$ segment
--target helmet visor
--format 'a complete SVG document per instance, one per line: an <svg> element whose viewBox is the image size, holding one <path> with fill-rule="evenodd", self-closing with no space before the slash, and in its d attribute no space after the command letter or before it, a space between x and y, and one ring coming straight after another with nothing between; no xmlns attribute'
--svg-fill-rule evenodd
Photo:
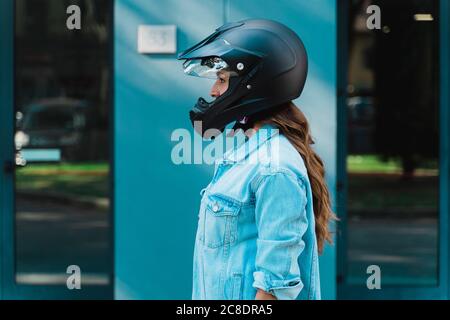
<svg viewBox="0 0 450 320"><path fill-rule="evenodd" d="M218 57L209 57L207 58L186 60L183 64L184 73L191 76L201 77L206 78L213 79L217 79L220 72L228 71L229 75L232 76L238 75L234 72L230 72L230 69L228 65L225 61Z"/></svg>

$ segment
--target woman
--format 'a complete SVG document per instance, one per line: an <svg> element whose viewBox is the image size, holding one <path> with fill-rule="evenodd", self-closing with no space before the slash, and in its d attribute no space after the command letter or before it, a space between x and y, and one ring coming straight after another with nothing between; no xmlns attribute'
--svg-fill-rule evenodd
<svg viewBox="0 0 450 320"><path fill-rule="evenodd" d="M313 143L305 116L292 102L303 90L307 73L307 56L302 40L291 30L278 22L267 20L246 20L224 25L198 44L180 54L178 59L185 59L184 70L186 74L217 79L209 93L214 99L211 103L200 97L189 115L195 129L204 137L210 138L216 136L231 122L236 121L234 129L243 129L249 138L241 145L231 149L217 162L211 183L203 190L194 253L192 299L320 299L320 289L318 257L326 241L331 242L332 238L328 229L329 221L335 218L331 210L329 193L324 178L324 167L321 160L311 147Z"/></svg>

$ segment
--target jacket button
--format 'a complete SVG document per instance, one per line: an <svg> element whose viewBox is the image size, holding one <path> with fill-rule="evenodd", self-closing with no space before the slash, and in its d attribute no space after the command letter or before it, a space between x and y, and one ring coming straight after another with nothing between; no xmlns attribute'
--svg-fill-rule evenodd
<svg viewBox="0 0 450 320"><path fill-rule="evenodd" d="M214 213L215 211L215 213L219 211L219 207L217 203L215 204L214 205L212 209Z"/></svg>

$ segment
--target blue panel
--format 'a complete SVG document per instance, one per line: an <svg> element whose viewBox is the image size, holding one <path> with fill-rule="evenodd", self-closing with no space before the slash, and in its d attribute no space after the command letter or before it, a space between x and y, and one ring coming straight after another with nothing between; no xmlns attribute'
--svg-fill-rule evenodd
<svg viewBox="0 0 450 320"><path fill-rule="evenodd" d="M161 1L153 0L115 0L115 7L115 210L115 296L119 299L191 299L192 258L198 206L200 200L199 191L208 183L212 173L212 167L188 165L178 166L171 163L171 150L176 143L171 141L171 132L177 128L191 128L187 112L211 82L189 80L183 73L180 62L175 59L175 55L142 55L137 53L137 30L139 24L175 24L178 30L178 52L198 42L223 23L223 3L219 2L212 6L209 0L180 1L176 0Z"/></svg>
<svg viewBox="0 0 450 320"><path fill-rule="evenodd" d="M308 78L303 95L295 102L305 113L311 125L312 134L316 141L316 150L325 162L327 179L332 194L333 200L336 199L336 156L337 152L336 145L337 116L336 83L336 32L337 28L336 15L336 0L297 1L287 0L271 1L249 0L243 1L231 0L228 20L236 20L248 18L266 18L276 20L287 25L297 32L303 40L309 55L310 65ZM336 247L328 246L320 259L322 295L324 299L336 299Z"/></svg>
<svg viewBox="0 0 450 320"><path fill-rule="evenodd" d="M201 40L227 19L231 20L249 17L264 17L276 19L289 25L304 38L311 60L311 73L302 98L298 101L311 121L314 135L318 141L317 149L326 162L329 184L334 192L335 178L336 119L335 4L335 0L307 1L282 1L264 2L253 0L237 2L226 0L219 1L201 0L180 1L116 0L115 10L115 129L115 296L119 299L189 299L191 294L192 258L200 189L208 183L212 174L212 167L193 165L175 166L171 161L171 151L175 143L170 140L172 131L178 128L188 128L192 134L188 117L188 111L197 98L209 89L210 81L186 79L174 55L141 55L137 53L137 29L139 24L176 24L178 29L178 51ZM324 298L335 298L335 249L329 247L322 258L322 285Z"/></svg>

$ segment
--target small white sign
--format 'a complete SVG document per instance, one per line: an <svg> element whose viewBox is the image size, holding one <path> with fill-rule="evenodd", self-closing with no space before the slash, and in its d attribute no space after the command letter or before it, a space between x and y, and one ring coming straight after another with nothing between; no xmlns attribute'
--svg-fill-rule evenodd
<svg viewBox="0 0 450 320"><path fill-rule="evenodd" d="M138 28L138 52L143 54L148 53L159 53L172 54L176 53L176 25L140 25Z"/></svg>

